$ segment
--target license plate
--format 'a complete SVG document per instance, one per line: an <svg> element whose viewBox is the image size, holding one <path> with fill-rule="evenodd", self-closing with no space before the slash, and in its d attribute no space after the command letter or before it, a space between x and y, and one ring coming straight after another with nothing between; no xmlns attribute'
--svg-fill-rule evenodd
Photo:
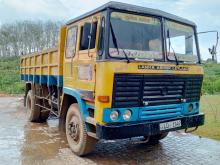
<svg viewBox="0 0 220 165"><path fill-rule="evenodd" d="M160 125L160 130L163 131L161 130L166 130L174 128L181 127L181 120L175 120L177 121L173 121L162 123L160 123L159 127Z"/></svg>

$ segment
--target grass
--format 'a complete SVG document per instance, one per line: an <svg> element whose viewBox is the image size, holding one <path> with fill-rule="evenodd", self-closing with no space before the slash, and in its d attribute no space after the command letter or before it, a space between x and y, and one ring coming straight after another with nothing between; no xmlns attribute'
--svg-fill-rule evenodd
<svg viewBox="0 0 220 165"><path fill-rule="evenodd" d="M21 83L19 69L20 68L19 59L18 57L10 57L4 58L6 57L0 57L0 95L16 94L20 94L24 93L24 84L22 81Z"/></svg>
<svg viewBox="0 0 220 165"><path fill-rule="evenodd" d="M201 112L204 112L205 114L205 123L203 126L199 127L197 131L194 132L194 134L201 136L218 140L220 140L220 95L206 95L201 97Z"/></svg>
<svg viewBox="0 0 220 165"><path fill-rule="evenodd" d="M204 66L203 64L204 70L204 74L205 72L204 77L203 86L202 90L204 94L220 94L220 64L205 64Z"/></svg>

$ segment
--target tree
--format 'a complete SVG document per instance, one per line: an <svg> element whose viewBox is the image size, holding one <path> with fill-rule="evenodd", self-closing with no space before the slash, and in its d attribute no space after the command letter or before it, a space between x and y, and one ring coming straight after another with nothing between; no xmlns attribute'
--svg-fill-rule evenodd
<svg viewBox="0 0 220 165"><path fill-rule="evenodd" d="M37 51L41 51L44 49L46 49L57 46L59 30L61 23L62 22L42 21L20 21L15 23L7 24L3 24L0 28L0 56L18 56L20 55L32 53Z"/></svg>

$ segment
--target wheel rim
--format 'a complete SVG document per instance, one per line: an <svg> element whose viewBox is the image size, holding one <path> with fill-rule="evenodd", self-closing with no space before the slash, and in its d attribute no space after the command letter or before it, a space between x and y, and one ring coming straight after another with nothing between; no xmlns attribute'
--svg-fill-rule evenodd
<svg viewBox="0 0 220 165"><path fill-rule="evenodd" d="M71 138L73 141L73 142L78 143L80 138L80 131L79 124L79 120L76 116L72 116L69 122L68 123L68 133Z"/></svg>

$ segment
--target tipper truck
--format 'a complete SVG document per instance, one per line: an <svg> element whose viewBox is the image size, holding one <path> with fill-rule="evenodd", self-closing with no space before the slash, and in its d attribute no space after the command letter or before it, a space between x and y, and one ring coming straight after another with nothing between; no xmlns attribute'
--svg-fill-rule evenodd
<svg viewBox="0 0 220 165"><path fill-rule="evenodd" d="M137 137L143 137L145 143L156 143L167 136L168 132L182 129L188 132L195 130L204 123L204 114L200 112L200 100L203 77L203 72L195 23L183 18L158 10L132 5L116 2L110 2L94 10L67 22L60 30L58 47L52 49L27 55L21 57L21 79L25 81L25 104L29 120L33 122L45 122L50 114L57 116L65 128L67 140L72 151L79 156L86 155L92 151L97 141L101 139L110 140Z"/></svg>

